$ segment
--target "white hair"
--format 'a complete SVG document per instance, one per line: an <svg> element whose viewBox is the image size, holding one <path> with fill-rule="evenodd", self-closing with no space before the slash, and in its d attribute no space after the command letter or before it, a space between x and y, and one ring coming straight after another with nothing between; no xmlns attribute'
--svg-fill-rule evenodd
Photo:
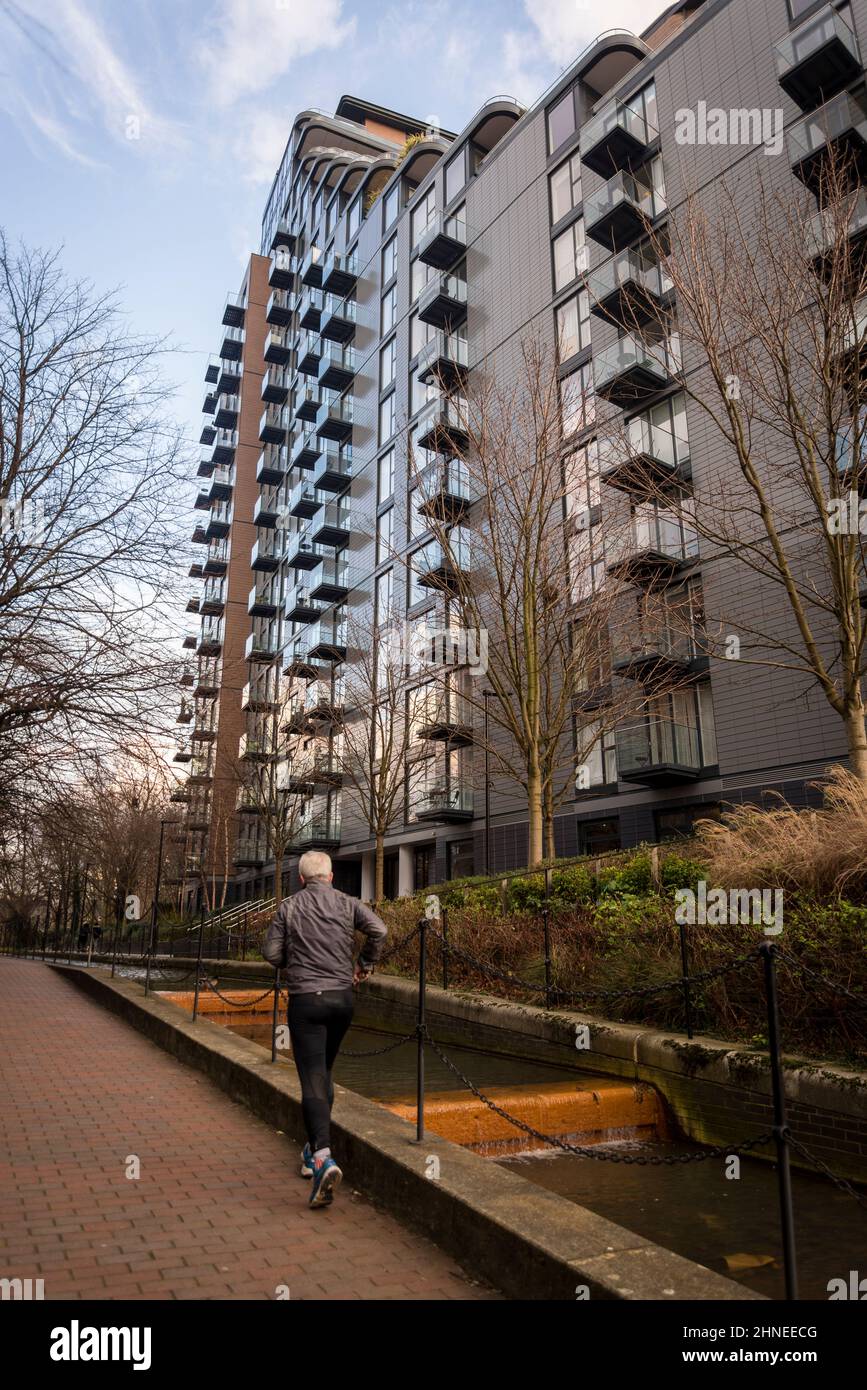
<svg viewBox="0 0 867 1390"><path fill-rule="evenodd" d="M327 880L332 872L332 862L330 856L325 853L311 850L304 853L299 860L298 869L301 876L307 881L319 878Z"/></svg>

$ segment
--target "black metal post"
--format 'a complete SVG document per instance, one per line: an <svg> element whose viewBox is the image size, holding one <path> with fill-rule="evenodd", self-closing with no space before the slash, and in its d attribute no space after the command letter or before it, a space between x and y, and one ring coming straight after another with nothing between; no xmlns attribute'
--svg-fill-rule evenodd
<svg viewBox="0 0 867 1390"><path fill-rule="evenodd" d="M111 978L115 977L118 942L120 934L122 930L121 920L117 919L115 923L115 927L113 935L112 944Z"/></svg>
<svg viewBox="0 0 867 1390"><path fill-rule="evenodd" d="M545 905L543 909L544 964L545 972L545 998L546 1008L550 1009L552 1004L552 987L550 937L550 870L546 868L544 872L545 898Z"/></svg>
<svg viewBox="0 0 867 1390"><path fill-rule="evenodd" d="M448 908L443 908L441 914L442 944L442 985L443 989L448 989Z"/></svg>
<svg viewBox="0 0 867 1390"><path fill-rule="evenodd" d="M422 918L419 925L419 967L418 990L417 1039L417 1119L416 1142L420 1142L425 1138L424 1115L424 1044L425 1022L427 946L427 920Z"/></svg>
<svg viewBox="0 0 867 1390"><path fill-rule="evenodd" d="M686 1030L688 1039L692 1039L693 1035L692 1015L689 970L688 949L685 924L680 922L679 926L682 973L682 983L685 1013Z"/></svg>
<svg viewBox="0 0 867 1390"><path fill-rule="evenodd" d="M51 890L49 886L47 893L47 901L43 936L42 960L45 961L47 949L47 940L50 922L51 904Z"/></svg>
<svg viewBox="0 0 867 1390"><path fill-rule="evenodd" d="M485 784L485 875L490 877L490 767L489 736L489 709L488 702L491 692L486 689L483 693L484 704Z"/></svg>
<svg viewBox="0 0 867 1390"><path fill-rule="evenodd" d="M774 1134L777 1153L777 1165L786 1293L787 1301L798 1301L798 1287L791 1173L788 1141L789 1133L780 1044L779 1012L774 945L769 941L763 941L759 949L763 959L774 1114Z"/></svg>
<svg viewBox="0 0 867 1390"><path fill-rule="evenodd" d="M200 916L198 945L192 1021L195 1022L197 1018L204 942L204 902L200 907Z"/></svg>

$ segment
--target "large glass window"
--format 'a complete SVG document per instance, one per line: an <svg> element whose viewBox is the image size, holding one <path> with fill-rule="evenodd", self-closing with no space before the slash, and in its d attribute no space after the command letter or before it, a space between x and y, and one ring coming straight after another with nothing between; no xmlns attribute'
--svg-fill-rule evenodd
<svg viewBox="0 0 867 1390"><path fill-rule="evenodd" d="M548 150L551 154L567 141L575 132L577 128L575 105L575 89L570 89L557 102L553 107L549 109L547 121L548 131Z"/></svg>
<svg viewBox="0 0 867 1390"><path fill-rule="evenodd" d="M384 336L394 328L396 322L397 306L397 286L393 285L382 297L381 321L381 336Z"/></svg>
<svg viewBox="0 0 867 1390"><path fill-rule="evenodd" d="M581 202L582 197L580 156L576 153L563 163L549 177L552 224L556 224Z"/></svg>
<svg viewBox="0 0 867 1390"><path fill-rule="evenodd" d="M436 213L436 205L435 186L432 185L425 195L412 211L412 246L417 245Z"/></svg>
<svg viewBox="0 0 867 1390"><path fill-rule="evenodd" d="M445 177L446 187L446 204L450 203L461 191L465 185L466 181L465 169L466 165L466 149L464 146L455 157L447 164Z"/></svg>
<svg viewBox="0 0 867 1390"><path fill-rule="evenodd" d="M389 191L384 201L383 210L383 227L385 231L394 223L398 215L400 203L400 180L398 180Z"/></svg>
<svg viewBox="0 0 867 1390"><path fill-rule="evenodd" d="M383 347L380 352L380 391L385 390L394 383L396 368L396 338L392 337Z"/></svg>
<svg viewBox="0 0 867 1390"><path fill-rule="evenodd" d="M588 258L583 217L579 218L553 241L555 291L560 291L588 269Z"/></svg>
<svg viewBox="0 0 867 1390"><path fill-rule="evenodd" d="M382 281L384 285L393 277L397 269L397 237L395 233L390 239L383 248L382 257Z"/></svg>
<svg viewBox="0 0 867 1390"><path fill-rule="evenodd" d="M412 304L416 301L425 285L437 273L435 269L419 259L412 262L411 277L411 292L410 297Z"/></svg>
<svg viewBox="0 0 867 1390"><path fill-rule="evenodd" d="M382 503L392 497L394 492L395 462L395 453L393 447L380 457L378 465L378 503Z"/></svg>
<svg viewBox="0 0 867 1390"><path fill-rule="evenodd" d="M393 550L394 528L394 508L390 507L380 514L377 523L376 560L377 566L391 557Z"/></svg>
<svg viewBox="0 0 867 1390"><path fill-rule="evenodd" d="M351 241L360 226L361 218L361 196L359 195L350 206L347 215L347 241Z"/></svg>
<svg viewBox="0 0 867 1390"><path fill-rule="evenodd" d="M384 443L394 435L396 422L396 411L395 392L393 391L380 403L379 418L379 442Z"/></svg>
<svg viewBox="0 0 867 1390"><path fill-rule="evenodd" d="M590 344L590 318L589 295L587 291L582 289L558 307L556 313L557 341L559 360L565 361Z"/></svg>
<svg viewBox="0 0 867 1390"><path fill-rule="evenodd" d="M561 395L561 418L564 437L568 437L591 425L595 417L595 401L590 364L586 363L581 367L562 378L560 385Z"/></svg>

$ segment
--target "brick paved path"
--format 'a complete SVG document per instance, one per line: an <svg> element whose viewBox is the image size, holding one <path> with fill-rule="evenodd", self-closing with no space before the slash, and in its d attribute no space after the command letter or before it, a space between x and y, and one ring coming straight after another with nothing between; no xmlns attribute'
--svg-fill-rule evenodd
<svg viewBox="0 0 867 1390"><path fill-rule="evenodd" d="M299 1146L281 1135L38 962L3 957L0 968L0 1276L45 1279L45 1298L274 1299L277 1285L288 1285L292 1299L464 1299L496 1296L472 1285L450 1257L353 1193L347 1177L331 1209L312 1211L306 1206L307 1185L298 1175ZM135 1182L124 1175L127 1155L141 1158L141 1178Z"/></svg>

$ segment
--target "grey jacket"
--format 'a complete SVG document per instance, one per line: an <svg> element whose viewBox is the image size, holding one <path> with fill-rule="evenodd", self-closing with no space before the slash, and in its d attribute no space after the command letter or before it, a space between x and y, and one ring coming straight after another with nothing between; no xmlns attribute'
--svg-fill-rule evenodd
<svg viewBox="0 0 867 1390"><path fill-rule="evenodd" d="M353 979L354 933L357 929L365 934L366 939L358 964L367 970L379 959L388 930L378 916L361 902L338 891L329 883L315 880L308 883L296 895L283 900L268 929L262 949L263 957L276 968L286 968L289 994L311 993L320 990L350 988Z"/></svg>

